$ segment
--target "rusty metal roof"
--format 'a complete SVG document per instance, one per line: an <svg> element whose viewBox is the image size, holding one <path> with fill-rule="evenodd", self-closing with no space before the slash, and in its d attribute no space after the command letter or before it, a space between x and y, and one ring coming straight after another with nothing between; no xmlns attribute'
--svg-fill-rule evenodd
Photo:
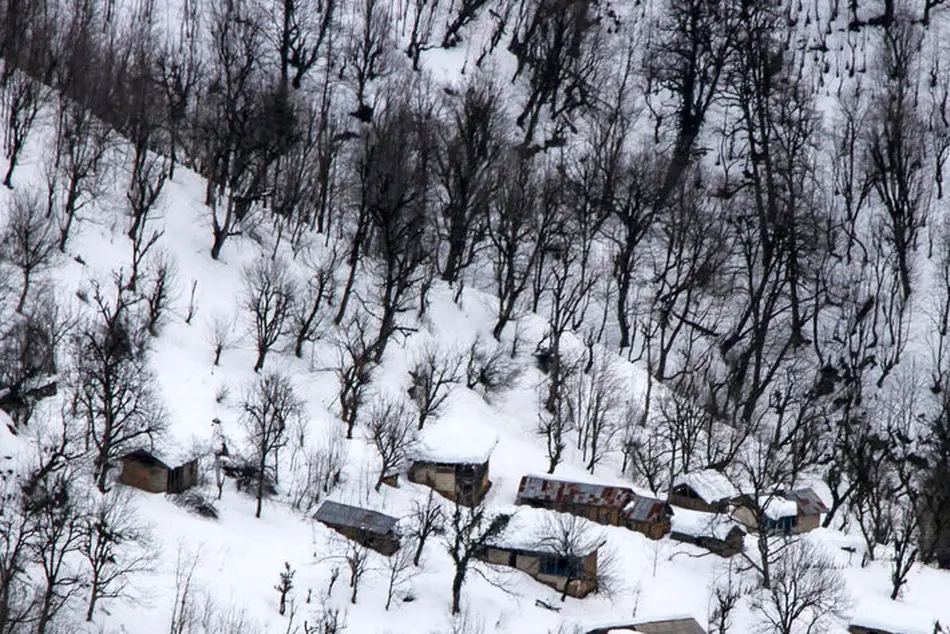
<svg viewBox="0 0 950 634"><path fill-rule="evenodd" d="M666 502L655 498L651 498L637 495L624 509L624 514L628 519L636 521L651 521L662 514L666 506Z"/></svg>
<svg viewBox="0 0 950 634"><path fill-rule="evenodd" d="M521 479L516 503L544 502L585 505L602 507L623 509L637 496L631 489L623 487L603 485L570 481L546 477L527 475Z"/></svg>
<svg viewBox="0 0 950 634"><path fill-rule="evenodd" d="M818 515L822 513L827 513L829 510L822 500L811 487L787 492L786 497L790 500L795 501L798 505L799 512L804 515Z"/></svg>

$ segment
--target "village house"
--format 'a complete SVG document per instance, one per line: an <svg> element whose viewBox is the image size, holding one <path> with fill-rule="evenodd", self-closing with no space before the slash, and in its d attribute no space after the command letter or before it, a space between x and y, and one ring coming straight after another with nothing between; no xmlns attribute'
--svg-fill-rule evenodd
<svg viewBox="0 0 950 634"><path fill-rule="evenodd" d="M786 498L795 502L798 506L798 516L796 530L795 532L800 533L807 532L819 527L821 520L821 515L829 510L822 500L812 488L804 488L790 491L786 494Z"/></svg>
<svg viewBox="0 0 950 634"><path fill-rule="evenodd" d="M585 543L567 544L558 539L556 513L539 509L526 508L513 513L508 525L503 533L489 542L483 551L478 554L479 559L491 564L510 567L526 573L536 580L567 596L583 598L598 588L598 549L604 542L597 540L581 540ZM593 527L580 527L579 534Z"/></svg>
<svg viewBox="0 0 950 634"><path fill-rule="evenodd" d="M768 534L798 534L798 506L796 502L787 499L779 493L759 497L757 503L753 503L749 496L742 496L737 502L732 516L751 532L759 532L760 522Z"/></svg>
<svg viewBox="0 0 950 634"><path fill-rule="evenodd" d="M417 448L412 452L408 476L409 481L426 485L450 500L464 506L475 506L481 503L491 486L489 478L489 459L498 439L493 435L482 435L474 436L453 421L440 421L423 430Z"/></svg>
<svg viewBox="0 0 950 634"><path fill-rule="evenodd" d="M198 463L196 459L189 460L176 467L172 467L153 453L144 449L138 449L127 454L122 457L122 468L119 478L120 483L153 493L164 493L177 494L189 489L197 483L198 470Z"/></svg>
<svg viewBox="0 0 950 634"><path fill-rule="evenodd" d="M707 634L701 625L692 617L677 617L643 622L607 625L600 626L588 631L587 634L617 634L633 632L640 634Z"/></svg>
<svg viewBox="0 0 950 634"><path fill-rule="evenodd" d="M398 550L400 545L396 527L399 519L374 511L326 500L315 513L314 518L344 536L386 556L390 556Z"/></svg>
<svg viewBox="0 0 950 634"><path fill-rule="evenodd" d="M724 474L709 469L684 474L675 479L668 501L671 505L687 509L712 513L723 513L728 511L729 504L740 493Z"/></svg>
<svg viewBox="0 0 950 634"><path fill-rule="evenodd" d="M779 492L759 498L758 506L764 526L768 532L779 534L799 534L808 532L820 526L820 515L829 511L811 487L785 493ZM749 496L742 496L737 499L733 517L744 525L751 531L757 531L759 527L759 515Z"/></svg>
<svg viewBox="0 0 950 634"><path fill-rule="evenodd" d="M666 502L658 499L639 495L630 488L569 481L546 476L525 475L520 482L516 504L554 510L580 516L598 523L625 527L642 533L652 539L659 539L670 532L673 512Z"/></svg>
<svg viewBox="0 0 950 634"><path fill-rule="evenodd" d="M735 521L723 515L683 509L677 511L672 520L672 530L670 534L671 539L695 545L721 557L728 558L744 551L744 540L746 533Z"/></svg>

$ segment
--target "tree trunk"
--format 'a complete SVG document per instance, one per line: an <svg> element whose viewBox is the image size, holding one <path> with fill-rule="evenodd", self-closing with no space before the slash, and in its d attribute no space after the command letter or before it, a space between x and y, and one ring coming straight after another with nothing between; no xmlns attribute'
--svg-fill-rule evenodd
<svg viewBox="0 0 950 634"><path fill-rule="evenodd" d="M266 452L262 451L259 463L258 478L256 497L256 507L255 518L261 518L263 490L264 490L264 477L266 466Z"/></svg>
<svg viewBox="0 0 950 634"><path fill-rule="evenodd" d="M460 603L461 591L464 580L466 569L464 565L457 564L455 573L452 584L452 608L451 612L454 616L460 612Z"/></svg>

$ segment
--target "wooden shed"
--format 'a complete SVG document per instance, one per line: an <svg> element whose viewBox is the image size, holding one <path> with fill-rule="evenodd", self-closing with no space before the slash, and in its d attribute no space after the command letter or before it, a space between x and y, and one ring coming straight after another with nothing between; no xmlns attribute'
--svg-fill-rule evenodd
<svg viewBox="0 0 950 634"><path fill-rule="evenodd" d="M660 539L671 530L672 510L666 502L658 499L639 495L631 488L563 480L547 476L526 475L522 478L517 495L516 504L549 509L572 514L603 524L625 527L642 533L652 539Z"/></svg>
<svg viewBox="0 0 950 634"><path fill-rule="evenodd" d="M408 475L409 481L426 485L450 500L465 506L475 506L481 502L491 487L489 476L489 460L498 438L491 434L474 435L458 421L439 421L424 430L412 455Z"/></svg>
<svg viewBox="0 0 950 634"><path fill-rule="evenodd" d="M598 551L603 542L598 539L588 543L580 549L569 552L550 535L546 533L555 521L555 513L538 509L521 509L513 514L504 532L490 542L482 552L478 553L479 558L491 564L510 567L526 573L536 580L568 596L583 598L598 588Z"/></svg>
<svg viewBox="0 0 950 634"><path fill-rule="evenodd" d="M697 511L712 513L727 513L730 502L740 493L724 474L710 469L706 469L681 475L675 479L669 498L669 504L676 506Z"/></svg>
<svg viewBox="0 0 950 634"><path fill-rule="evenodd" d="M704 629L693 617L679 617L659 620L607 625L597 627L588 631L587 634L607 634L625 632L636 632L640 634L707 634Z"/></svg>
<svg viewBox="0 0 950 634"><path fill-rule="evenodd" d="M153 493L180 493L194 486L197 482L198 468L197 460L193 459L185 462L176 467L172 467L151 452L144 449L139 449L122 456L122 468L119 478L120 483Z"/></svg>
<svg viewBox="0 0 950 634"><path fill-rule="evenodd" d="M314 518L344 536L389 557L398 550L400 545L396 529L398 519L375 511L326 500L315 513Z"/></svg>

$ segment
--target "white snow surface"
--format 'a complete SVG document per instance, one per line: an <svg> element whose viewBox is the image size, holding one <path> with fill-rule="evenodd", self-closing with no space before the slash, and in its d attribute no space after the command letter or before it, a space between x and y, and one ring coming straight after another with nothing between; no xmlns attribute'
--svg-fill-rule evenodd
<svg viewBox="0 0 950 634"><path fill-rule="evenodd" d="M90 624L77 612L75 633L162 634L170 629L177 562L195 559L194 589L225 609L243 612L263 632L279 634L288 630L287 617L278 616L275 586L285 561L296 570L291 598L298 610L297 625L317 611L334 569L341 568L336 533L291 507L285 491L265 503L262 518L255 518L253 501L228 483L217 506L221 518L215 521L191 515L164 496L132 491L135 514L154 531L155 569L135 578L128 601L104 601ZM244 444L238 396L253 382L254 348L246 338L214 367L208 333L213 316L237 316L236 299L242 294L240 267L268 249L269 231L261 230L264 249L247 237L230 239L219 261L212 260L203 179L180 166L163 194L163 216L157 224L164 232L158 243L178 264L177 299L173 316L153 345L150 359L171 427L161 449L165 454L210 447L220 438L212 420L222 420L220 432L235 449ZM666 618L672 605L706 625L712 587L729 573L730 563L669 539L652 541L634 531L599 526L616 558L620 581L614 595L561 600L558 593L521 574L511 579L504 590L476 574L470 574L463 590L463 608L487 631L503 634L588 630L600 623L625 623ZM442 419L428 424L434 450L480 453L491 438L491 488L487 503L493 513L511 508L521 476L548 467L543 444L535 433L538 411L536 389L542 379L526 353L518 359L528 369L518 384L490 401L463 387L455 387ZM891 601L886 548L877 561L861 568L862 540L857 533L820 528L803 537L825 546L844 576L855 609L853 622L890 624L909 634L931 634L933 619L950 624L950 572L915 564L901 600ZM398 595L413 594L413 602L397 601L385 612L387 561L374 553L356 605L350 605L344 573L326 602L346 614L348 634L446 634L452 630L450 612L452 563L437 536L427 546L419 573ZM52 271L62 302L89 311L76 294L88 294L93 280L108 281L111 271L130 264L122 191L111 191L79 221L66 251ZM410 351L428 342L450 347L491 340L495 299L475 289L465 290L460 306L452 302L453 290L437 283L432 291L428 319L404 342L394 342L374 377L379 392L404 392ZM334 350L331 342L318 342L303 360L274 350L264 369L288 372L306 403L305 448L316 448L342 425L335 412ZM409 484L373 492L377 456L358 435L346 443L347 467L334 498L404 518L429 491L425 486ZM426 51L423 61L439 81L454 82L479 51L476 36L455 51ZM631 486L620 472L619 456L609 456L592 476L585 471L583 458L570 447L556 477ZM17 187L43 187L44 141L33 139L13 179ZM0 474L18 460L35 437L10 435L5 414L0 411ZM646 369L617 358L632 399L641 399L646 389ZM518 323L523 350L531 350L544 333L544 320L529 314ZM748 596L737 604L732 634L750 634L756 630ZM515 528L523 527L527 536L542 512L517 506ZM796 503L774 498L767 505L769 513L795 515ZM183 318L193 281L198 312L190 325ZM564 607L557 613L534 606L538 597ZM0 220L12 194L0 187ZM673 522L690 522L688 511L676 509ZM58 398L43 402L48 412L59 412ZM845 634L847 623L843 621L827 634ZM126 176L118 174L111 180L119 189ZM213 498L213 481L200 489ZM289 473L290 450L281 453ZM856 546L856 557L840 550ZM500 345L511 346L510 334Z"/></svg>
<svg viewBox="0 0 950 634"><path fill-rule="evenodd" d="M684 533L693 536L711 536L723 540L733 528L739 525L736 521L722 514L708 513L675 507L672 519L672 530Z"/></svg>
<svg viewBox="0 0 950 634"><path fill-rule="evenodd" d="M509 522L503 533L488 542L492 545L508 549L542 552L559 553L558 542L554 541L561 530L572 535L584 535L577 542L585 547L574 552L579 556L584 556L597 549L601 542L605 540L599 525L580 517L568 515L554 511L523 506L500 507L497 512L510 514Z"/></svg>
<svg viewBox="0 0 950 634"><path fill-rule="evenodd" d="M684 484L688 486L707 503L713 503L739 495L739 491L724 474L710 469L685 473L674 480L674 487Z"/></svg>
<svg viewBox="0 0 950 634"><path fill-rule="evenodd" d="M427 425L420 434L417 447L412 451L412 459L424 462L455 464L481 464L488 461L498 442L498 435L490 430L486 430L469 420L453 417L446 420L436 420Z"/></svg>
<svg viewBox="0 0 950 634"><path fill-rule="evenodd" d="M786 517L798 516L798 506L796 502L784 498L776 495L770 496L763 496L759 498L758 503L759 507L766 516L775 520Z"/></svg>

